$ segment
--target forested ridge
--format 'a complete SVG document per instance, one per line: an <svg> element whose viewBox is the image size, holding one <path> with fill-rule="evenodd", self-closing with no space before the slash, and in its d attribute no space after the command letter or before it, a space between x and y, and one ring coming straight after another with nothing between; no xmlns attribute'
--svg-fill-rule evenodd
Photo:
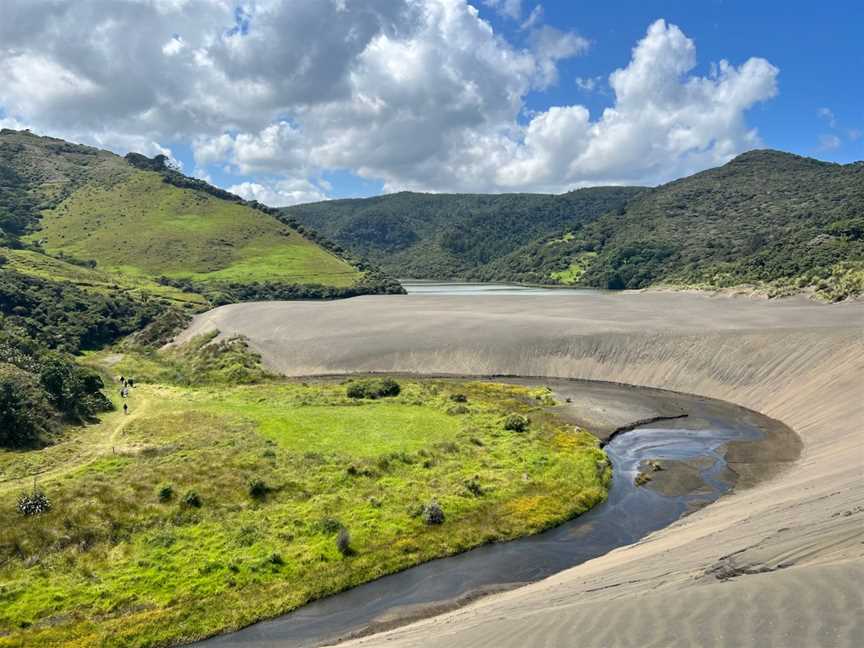
<svg viewBox="0 0 864 648"><path fill-rule="evenodd" d="M301 222L319 228L349 250L375 258L392 275L416 278L451 278L556 285L578 285L614 289L633 289L659 285L690 286L710 289L749 285L775 296L807 291L833 301L862 293L864 282L864 162L841 165L771 150L757 150L742 154L725 165L653 188L589 188L557 196L521 194L493 196L402 193L374 198L302 205L284 210Z"/></svg>

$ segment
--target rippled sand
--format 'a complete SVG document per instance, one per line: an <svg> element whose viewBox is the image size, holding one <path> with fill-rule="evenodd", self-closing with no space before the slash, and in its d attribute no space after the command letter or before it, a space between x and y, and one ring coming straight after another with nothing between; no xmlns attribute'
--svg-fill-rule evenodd
<svg viewBox="0 0 864 648"><path fill-rule="evenodd" d="M645 385L720 398L758 410L791 426L805 442L800 460L785 470L769 456L740 482L753 484L643 540L540 582L480 600L468 607L358 641L357 645L526 647L531 646L864 646L864 304L825 305L796 299L777 301L668 293L554 296L413 296L367 297L338 302L257 303L226 306L198 317L184 337L213 329L247 335L273 368L292 375L367 370L564 376ZM733 446L727 456L734 466L736 450ZM753 479L768 473L767 482Z"/></svg>

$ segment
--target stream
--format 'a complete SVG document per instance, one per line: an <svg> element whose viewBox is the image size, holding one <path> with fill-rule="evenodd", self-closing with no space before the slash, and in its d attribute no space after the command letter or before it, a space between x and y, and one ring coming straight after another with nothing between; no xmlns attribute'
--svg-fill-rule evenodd
<svg viewBox="0 0 864 648"><path fill-rule="evenodd" d="M613 465L614 474L607 501L583 515L549 531L505 543L485 545L455 556L431 561L303 606L294 612L195 644L209 648L241 647L278 648L325 645L349 636L383 629L446 610L479 595L539 580L636 541L680 518L684 514L711 503L733 487L736 475L726 465L723 448L729 441L755 441L763 438L762 426L769 420L756 413L719 401L658 391L656 399L668 398L687 412L686 418L648 424L614 435L604 449ZM662 494L649 486L635 486L634 480L646 460L688 462L697 483L689 485L687 493Z"/></svg>

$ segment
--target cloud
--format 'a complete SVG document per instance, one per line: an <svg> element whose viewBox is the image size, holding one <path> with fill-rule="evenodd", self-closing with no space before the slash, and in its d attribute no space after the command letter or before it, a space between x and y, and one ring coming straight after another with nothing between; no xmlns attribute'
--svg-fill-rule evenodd
<svg viewBox="0 0 864 648"><path fill-rule="evenodd" d="M823 107L818 109L818 113L819 117L825 120L831 128L835 128L837 125L837 121L835 116L831 108Z"/></svg>
<svg viewBox="0 0 864 648"><path fill-rule="evenodd" d="M280 207L303 203L322 201L328 198L327 194L319 187L304 179L283 180L270 184L262 184L255 182L245 182L228 187L228 191L236 194L247 200L254 200L273 207Z"/></svg>
<svg viewBox="0 0 864 648"><path fill-rule="evenodd" d="M541 4L537 4L532 10L526 19L525 19L519 27L523 30L527 30L537 26L540 24L543 18L544 11Z"/></svg>
<svg viewBox="0 0 864 648"><path fill-rule="evenodd" d="M593 92L597 89L599 84L602 83L603 78L602 76L595 77L575 77L575 85L581 90L585 92Z"/></svg>
<svg viewBox="0 0 864 648"><path fill-rule="evenodd" d="M343 170L383 184L387 190L476 191L526 190L559 191L590 184L659 182L714 165L759 144L758 134L746 125L746 110L776 94L777 69L763 59L752 58L737 66L721 60L706 77L694 75L696 48L678 27L657 20L634 48L630 62L607 77L613 104L596 116L582 105L560 105L529 113L525 102L558 82L560 62L590 50L587 38L540 23L540 9L518 47L507 41L465 0L315 0L256 0L236 14L234 0L108 0L36 2L9 0L0 29L0 113L5 123L26 124L39 131L123 151L167 152L172 142L192 148L196 173L204 175L211 165L237 175L236 192L272 203L324 198L328 190L315 180L328 170ZM498 0L486 3L520 21L524 3ZM586 90L602 83L594 77L574 81Z"/></svg>
<svg viewBox="0 0 864 648"><path fill-rule="evenodd" d="M824 134L819 137L819 151L830 151L838 149L842 143L840 138L833 134Z"/></svg>
<svg viewBox="0 0 864 648"><path fill-rule="evenodd" d="M522 0L483 0L483 4L494 9L501 14L513 20L519 20L522 15Z"/></svg>

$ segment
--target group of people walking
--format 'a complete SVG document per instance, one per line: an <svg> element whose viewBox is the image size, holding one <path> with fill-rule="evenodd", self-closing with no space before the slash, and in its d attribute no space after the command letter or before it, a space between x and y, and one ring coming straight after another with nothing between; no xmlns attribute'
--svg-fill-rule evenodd
<svg viewBox="0 0 864 648"><path fill-rule="evenodd" d="M123 408L124 414L128 414L129 409L128 404L124 400L128 398L130 389L134 388L134 378L127 378L121 375L119 381L121 385L120 392L121 397L124 399Z"/></svg>

